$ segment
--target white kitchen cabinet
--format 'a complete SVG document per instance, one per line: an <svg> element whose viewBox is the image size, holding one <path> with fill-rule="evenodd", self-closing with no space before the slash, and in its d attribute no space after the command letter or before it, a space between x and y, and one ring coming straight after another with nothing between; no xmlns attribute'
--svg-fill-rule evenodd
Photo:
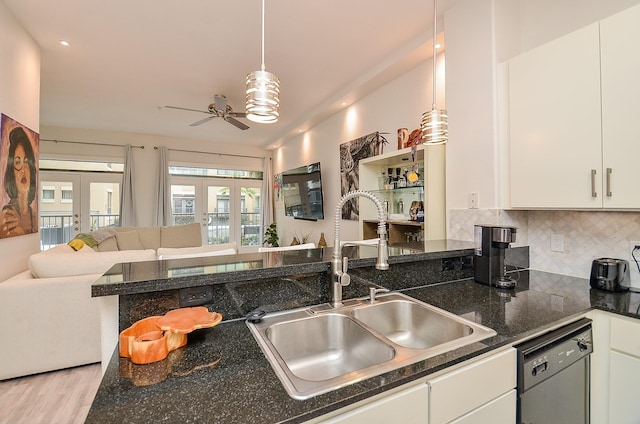
<svg viewBox="0 0 640 424"><path fill-rule="evenodd" d="M619 424L632 423L636 424L640 422L640 409L637 404L637 383L640 379L640 320L601 311L592 311L587 316L593 320L593 334L594 352L591 358L591 422L606 424Z"/></svg>
<svg viewBox="0 0 640 424"><path fill-rule="evenodd" d="M423 230L423 240L437 240L446 239L445 167L445 145L439 145L431 146L419 145L417 149L416 160L420 167L420 180L423 181L423 186L401 188L387 190L381 189L378 179L389 168L412 169L411 149L407 148L364 159L359 162L359 189L373 192L381 201L389 200L389 214L400 215L397 209L398 200L402 199L404 211L404 218L392 216L388 223L390 234L396 234L390 240L391 244L399 244L406 240L407 233L413 234ZM360 235L361 239L378 237L375 233L378 215L374 203L367 201L359 201ZM424 201L424 223L409 220L409 211L412 201Z"/></svg>
<svg viewBox="0 0 640 424"><path fill-rule="evenodd" d="M372 401L364 401L363 405L359 405L353 409L330 418L323 418L315 422L329 424L364 424L393 422L407 424L426 424L428 419L428 387L423 382L390 395L385 395Z"/></svg>
<svg viewBox="0 0 640 424"><path fill-rule="evenodd" d="M635 6L600 22L588 26L516 57L508 62L509 97L510 206L514 208L601 209L640 209L640 200L636 186L640 173L636 161L640 154L640 128L636 123L640 102L640 52L637 46L640 41L640 6Z"/></svg>
<svg viewBox="0 0 640 424"><path fill-rule="evenodd" d="M510 424L514 423L516 413L517 391L514 389L505 394L461 417L451 422L451 424Z"/></svg>
<svg viewBox="0 0 640 424"><path fill-rule="evenodd" d="M610 379L609 402L609 423L622 424L636 424L640 422L640 409L638 405L637 394L640 375L640 358L635 357L614 351L610 353Z"/></svg>
<svg viewBox="0 0 640 424"><path fill-rule="evenodd" d="M512 347L497 353L469 360L442 371L436 375L381 394L322 417L311 420L307 424L366 424L388 422L407 424L437 424L444 423L467 424L514 424L516 417L516 351Z"/></svg>
<svg viewBox="0 0 640 424"><path fill-rule="evenodd" d="M600 22L602 102L603 168L605 173L604 208L640 208L640 196L638 196L638 181L640 181L640 167L637 162L640 157L640 126L637 122L640 111L640 33L640 5L622 12ZM609 176L605 175L609 171Z"/></svg>
<svg viewBox="0 0 640 424"><path fill-rule="evenodd" d="M640 321L629 318L613 316L610 321L611 327L609 381L609 423L623 424L640 423L640 409L637 403L637 387L640 380Z"/></svg>
<svg viewBox="0 0 640 424"><path fill-rule="evenodd" d="M430 387L429 400L429 424L442 424L454 422L482 424L482 423L501 424L514 423L516 418L516 400L515 396L516 378L516 350L512 348L470 363L433 379L429 379L427 383Z"/></svg>
<svg viewBox="0 0 640 424"><path fill-rule="evenodd" d="M602 207L601 172L600 76L599 69L598 24L594 24L513 58L508 64L509 82L509 138L510 160L510 188L511 208L595 208Z"/></svg>

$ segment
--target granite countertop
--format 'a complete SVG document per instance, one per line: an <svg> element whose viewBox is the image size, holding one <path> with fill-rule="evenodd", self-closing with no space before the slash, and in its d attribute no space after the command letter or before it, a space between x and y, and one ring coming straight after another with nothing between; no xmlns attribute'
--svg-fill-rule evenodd
<svg viewBox="0 0 640 424"><path fill-rule="evenodd" d="M640 319L640 293L607 293L590 288L588 280L534 271L520 271L513 274L519 280L516 290L504 291L478 284L469 279L408 289L407 279L389 278L384 282L386 286L494 329L498 334L491 338L354 384L344 388L302 401L289 397L243 320L230 320L210 329L199 330L189 335L187 346L170 353L166 360L146 365L135 365L114 353L87 418L87 423L138 422L182 422L234 423L249 422L272 423L300 423L425 376L494 349L512 344L578 318L593 307ZM352 285L365 285L376 278L374 271L364 268L354 271Z"/></svg>
<svg viewBox="0 0 640 424"><path fill-rule="evenodd" d="M285 276L304 273L325 272L329 269L333 248L313 249L258 253L247 253L232 255L127 263L115 265L92 285L92 297L142 293L151 291L172 289ZM474 246L472 242L452 240L435 240L422 243L389 247L389 263L393 264L448 257L472 253ZM349 258L349 269L375 266L378 247L374 246L344 246L341 253Z"/></svg>

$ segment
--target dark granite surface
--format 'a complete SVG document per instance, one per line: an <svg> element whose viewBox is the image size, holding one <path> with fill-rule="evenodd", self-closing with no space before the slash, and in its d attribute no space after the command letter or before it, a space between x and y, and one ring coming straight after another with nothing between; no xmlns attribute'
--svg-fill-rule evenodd
<svg viewBox="0 0 640 424"><path fill-rule="evenodd" d="M284 277L294 274L302 274L328 271L330 265L332 249L314 249L232 255L118 264L113 267L92 285L92 297L115 295L132 294L189 287L269 278ZM473 243L453 240L426 241L423 245L389 247L389 264L394 264L431 259L435 259L472 254ZM349 257L349 269L374 266L377 250L375 246L344 246L342 255Z"/></svg>
<svg viewBox="0 0 640 424"><path fill-rule="evenodd" d="M222 314L225 321L244 317L250 312L258 309L270 312L320 304L330 301L329 275L326 271L307 274L297 274L285 276L212 284L195 288L210 288L212 295L212 301L204 303L209 309ZM452 281L472 277L472 268L460 266L470 256L430 259L417 262L396 263L386 271L380 271L372 267L349 270L353 282L342 289L344 299L368 296L368 287L374 285L395 290L435 283L443 281ZM119 326L120 332L140 319L154 315L163 315L169 311L180 307L193 306L180 303L180 293L188 289L181 288L141 293L120 295ZM450 261L460 265L455 268L441 272L444 262Z"/></svg>
<svg viewBox="0 0 640 424"><path fill-rule="evenodd" d="M640 293L608 293L591 289L587 280L534 271L520 271L513 274L519 279L517 289L510 291L503 291L476 283L469 279L433 284L425 267L434 266L426 262L422 268L419 264L406 264L395 272L380 274L368 269L354 270L353 292L344 297L357 296L367 286L367 278L393 289L398 289L409 295L494 329L498 334L491 338L304 401L295 400L288 396L243 320L227 321L211 329L198 330L188 336L188 345L171 353L167 359L154 364L136 366L114 354L87 418L87 423L139 422L220 423L277 422L300 423L435 372L475 356L535 335L575 319L593 307L640 319ZM321 291L301 287L320 287L320 279L307 274L298 277L290 276L291 281L263 281L268 292L295 287L305 304L321 297ZM241 286L236 287L238 299L247 299L249 305L240 309L267 306L274 310L287 308L299 303L287 296L264 292L264 302L260 302L260 296ZM464 260L462 256L458 260L459 272L464 276ZM423 287L404 289L414 284L431 284ZM241 306L244 300L235 302Z"/></svg>

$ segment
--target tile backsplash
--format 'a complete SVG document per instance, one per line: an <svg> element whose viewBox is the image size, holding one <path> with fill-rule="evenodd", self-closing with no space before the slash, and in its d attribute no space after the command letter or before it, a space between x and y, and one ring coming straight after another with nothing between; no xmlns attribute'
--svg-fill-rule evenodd
<svg viewBox="0 0 640 424"><path fill-rule="evenodd" d="M530 250L530 265L531 269L585 278L589 277L592 259L603 257L611 257L625 259L630 262L632 286L640 288L640 275L636 264L630 254L630 241L640 241L640 212L553 211L519 211L496 209L451 209L449 215L449 224L448 239L473 241L473 228L475 224L491 224L512 225L518 227L516 246L528 245ZM563 252L551 251L551 237L562 240ZM640 258L640 252L636 255Z"/></svg>

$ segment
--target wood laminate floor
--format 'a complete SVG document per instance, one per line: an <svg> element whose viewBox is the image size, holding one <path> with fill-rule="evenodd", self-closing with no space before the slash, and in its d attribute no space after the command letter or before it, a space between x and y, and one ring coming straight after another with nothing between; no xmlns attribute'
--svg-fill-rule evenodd
<svg viewBox="0 0 640 424"><path fill-rule="evenodd" d="M0 381L0 424L77 424L84 423L102 377L100 364L93 364L69 369Z"/></svg>

